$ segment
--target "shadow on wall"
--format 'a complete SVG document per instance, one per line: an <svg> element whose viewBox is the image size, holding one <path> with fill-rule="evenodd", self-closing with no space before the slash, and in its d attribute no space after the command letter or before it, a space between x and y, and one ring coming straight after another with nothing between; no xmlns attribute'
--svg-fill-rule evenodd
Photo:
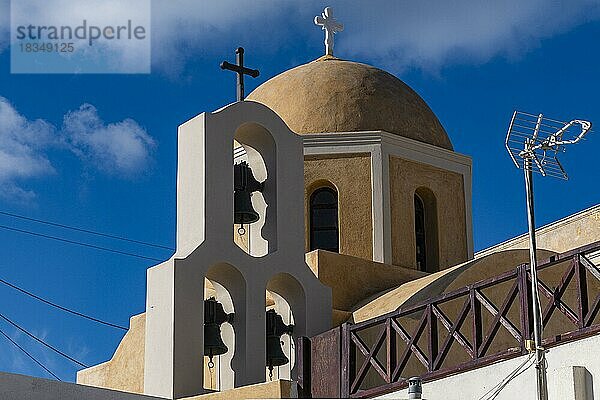
<svg viewBox="0 0 600 400"><path fill-rule="evenodd" d="M587 400L595 400L594 393L593 377L592 375L586 368L584 372L585 386L585 395L584 399Z"/></svg>
<svg viewBox="0 0 600 400"><path fill-rule="evenodd" d="M398 306L410 306L429 299L444 293L448 293L452 291L491 277L499 275L507 271L515 269L521 264L529 262L529 254L528 250L508 250L492 254L488 256L470 261L454 269L438 272L439 277L418 291L405 302ZM542 261L557 253L541 249L537 251L539 260Z"/></svg>

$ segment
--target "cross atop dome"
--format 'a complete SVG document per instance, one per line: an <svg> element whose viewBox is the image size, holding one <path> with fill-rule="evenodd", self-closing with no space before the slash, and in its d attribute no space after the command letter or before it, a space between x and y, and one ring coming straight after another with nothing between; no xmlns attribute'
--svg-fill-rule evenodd
<svg viewBox="0 0 600 400"><path fill-rule="evenodd" d="M314 23L322 28L325 32L325 40L326 56L333 56L334 40L334 34L343 31L344 27L341 23L337 22L333 15L333 7L326 7L321 15L314 18Z"/></svg>

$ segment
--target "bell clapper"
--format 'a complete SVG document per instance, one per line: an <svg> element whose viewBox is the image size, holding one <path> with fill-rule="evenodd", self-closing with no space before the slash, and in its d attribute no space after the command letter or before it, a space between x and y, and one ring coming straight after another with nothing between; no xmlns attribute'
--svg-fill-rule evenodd
<svg viewBox="0 0 600 400"><path fill-rule="evenodd" d="M273 375L273 368L271 365L269 368L269 377L270 381L272 381Z"/></svg>
<svg viewBox="0 0 600 400"><path fill-rule="evenodd" d="M245 235L246 231L246 230L243 225L244 224L241 224L237 231L240 236L241 236Z"/></svg>

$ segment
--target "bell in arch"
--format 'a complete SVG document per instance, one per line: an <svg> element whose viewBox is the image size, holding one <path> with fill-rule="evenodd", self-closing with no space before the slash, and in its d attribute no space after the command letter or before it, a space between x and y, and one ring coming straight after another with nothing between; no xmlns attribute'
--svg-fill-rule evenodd
<svg viewBox="0 0 600 400"><path fill-rule="evenodd" d="M250 224L259 221L259 215L254 209L252 205L251 198L252 193L258 191L262 192L264 184L256 180L251 169L246 162L241 162L234 165L234 224L241 224L239 225Z"/></svg>
<svg viewBox="0 0 600 400"><path fill-rule="evenodd" d="M293 325L285 325L281 316L271 309L266 312L266 364L270 371L269 376L272 377L272 372L274 367L284 365L290 362L286 355L285 355L281 346L281 335L286 334L291 335L293 330Z"/></svg>
<svg viewBox="0 0 600 400"><path fill-rule="evenodd" d="M221 337L221 324L226 322L233 323L234 313L229 314L225 313L222 304L216 301L215 297L212 297L204 301L204 355L209 357L209 366L211 369L214 365L212 360L214 356L227 353L228 349Z"/></svg>

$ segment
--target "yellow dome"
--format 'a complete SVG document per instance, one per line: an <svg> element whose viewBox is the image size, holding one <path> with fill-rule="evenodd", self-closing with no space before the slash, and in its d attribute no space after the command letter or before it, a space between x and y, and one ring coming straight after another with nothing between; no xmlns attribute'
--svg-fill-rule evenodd
<svg viewBox="0 0 600 400"><path fill-rule="evenodd" d="M302 134L333 132L349 132L381 130L451 150L453 149L450 139L435 115L422 98L398 78L380 69L364 64L326 57L297 67L279 74L261 85L248 95L246 99L261 103L274 110L295 133Z"/></svg>

